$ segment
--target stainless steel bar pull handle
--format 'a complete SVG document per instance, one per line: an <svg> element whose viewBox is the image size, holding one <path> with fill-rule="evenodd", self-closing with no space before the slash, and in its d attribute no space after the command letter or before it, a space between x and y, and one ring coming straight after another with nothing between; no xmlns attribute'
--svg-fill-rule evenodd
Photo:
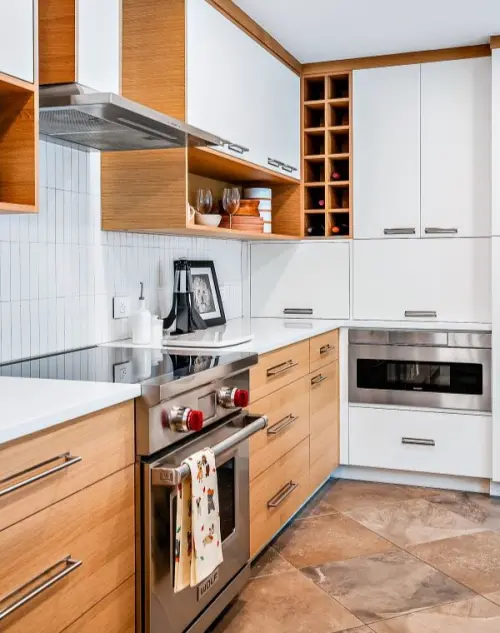
<svg viewBox="0 0 500 633"><path fill-rule="evenodd" d="M268 369L266 373L268 377L272 377L280 374L298 365L298 362L291 359Z"/></svg>
<svg viewBox="0 0 500 633"><path fill-rule="evenodd" d="M288 498L290 494L299 487L299 484L291 481L285 485L277 494L268 501L267 506L269 508L276 508Z"/></svg>
<svg viewBox="0 0 500 633"><path fill-rule="evenodd" d="M246 147L233 143L228 143L228 149L229 149L238 153L242 154L247 152L251 150L250 149Z"/></svg>
<svg viewBox="0 0 500 633"><path fill-rule="evenodd" d="M326 380L327 380L327 377L321 374L318 375L311 379L311 385L316 385L320 384Z"/></svg>
<svg viewBox="0 0 500 633"><path fill-rule="evenodd" d="M383 232L384 232L384 235L415 235L416 233L416 229L414 228L406 228L403 227L399 228L385 228Z"/></svg>
<svg viewBox="0 0 500 633"><path fill-rule="evenodd" d="M212 447L212 449L216 458L226 451L231 450L257 432L267 427L269 419L265 416L247 416L252 417L252 421L236 433ZM152 476L152 485L161 486L168 486L170 487L178 485L184 479L190 476L190 470L188 464L183 464L177 468L160 466L151 468Z"/></svg>
<svg viewBox="0 0 500 633"><path fill-rule="evenodd" d="M287 164L283 164L281 167L283 171L285 171L289 173L292 173L299 170L297 168Z"/></svg>
<svg viewBox="0 0 500 633"><path fill-rule="evenodd" d="M402 437L401 442L403 444L409 444L423 446L430 446L434 447L435 445L435 441L431 439L420 438Z"/></svg>
<svg viewBox="0 0 500 633"><path fill-rule="evenodd" d="M269 435L276 435L284 430L293 423L298 420L298 416L293 416L293 414L290 414L284 418L274 425L268 428L267 433Z"/></svg>
<svg viewBox="0 0 500 633"><path fill-rule="evenodd" d="M284 164L282 162L272 158L268 157L268 165L275 167L282 167Z"/></svg>
<svg viewBox="0 0 500 633"><path fill-rule="evenodd" d="M38 481L69 467L81 461L83 457L77 456L71 456L69 452L52 458L19 472L2 479L0 479L0 488L5 485L22 477L60 460L64 460L64 462L35 475L33 475L21 481L17 481L0 490L0 498L21 488Z"/></svg>
<svg viewBox="0 0 500 633"><path fill-rule="evenodd" d="M437 312L435 311L417 311L407 310L404 314L405 317L427 318L436 318L437 316Z"/></svg>
<svg viewBox="0 0 500 633"><path fill-rule="evenodd" d="M426 227L424 230L425 234L458 234L458 228L453 227L451 228L430 227Z"/></svg>
<svg viewBox="0 0 500 633"><path fill-rule="evenodd" d="M322 355L326 354L335 349L333 345L328 344L326 345L321 347L320 350L320 355Z"/></svg>
<svg viewBox="0 0 500 633"><path fill-rule="evenodd" d="M311 308L285 308L282 312L286 315L313 315L314 310Z"/></svg>
<svg viewBox="0 0 500 633"><path fill-rule="evenodd" d="M2 620L43 592L48 589L81 566L82 561L72 559L71 556L67 556L45 570L43 572L9 594L0 599L0 622ZM66 566L51 578L34 587L31 591L24 593L28 588L56 570L56 569L62 565ZM19 599L12 603L11 601L17 594L21 594ZM7 604L3 609L2 604Z"/></svg>

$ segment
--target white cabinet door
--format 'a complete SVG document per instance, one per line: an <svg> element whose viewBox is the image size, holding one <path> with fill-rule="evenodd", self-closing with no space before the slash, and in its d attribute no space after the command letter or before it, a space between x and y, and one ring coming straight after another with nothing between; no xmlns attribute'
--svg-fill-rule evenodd
<svg viewBox="0 0 500 633"><path fill-rule="evenodd" d="M429 237L438 234L442 229L449 231L448 235L467 236L491 236L491 57L422 64L421 84L422 136L421 154L422 162L422 234Z"/></svg>
<svg viewBox="0 0 500 633"><path fill-rule="evenodd" d="M253 244L251 248L251 312L253 317L328 318L349 319L349 243Z"/></svg>
<svg viewBox="0 0 500 633"><path fill-rule="evenodd" d="M349 410L349 465L474 477L490 478L492 473L491 437L492 429L492 415L475 415L425 411L361 407L351 406ZM426 443L417 443L424 439Z"/></svg>
<svg viewBox="0 0 500 633"><path fill-rule="evenodd" d="M34 18L33 5L33 0L0 0L0 72L33 83L34 81L34 35L33 22Z"/></svg>
<svg viewBox="0 0 500 633"><path fill-rule="evenodd" d="M491 241L486 238L451 240L445 238L433 240L380 240L360 241L353 243L353 282L354 292L353 319L375 320L460 322L465 323L491 323Z"/></svg>
<svg viewBox="0 0 500 633"><path fill-rule="evenodd" d="M377 238L387 236L418 236L420 232L420 64L353 71L353 152L355 212L354 217L354 238Z"/></svg>

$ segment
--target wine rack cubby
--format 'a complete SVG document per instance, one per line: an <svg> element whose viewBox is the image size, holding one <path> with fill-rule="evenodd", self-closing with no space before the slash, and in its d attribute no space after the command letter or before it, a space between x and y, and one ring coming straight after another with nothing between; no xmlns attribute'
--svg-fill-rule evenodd
<svg viewBox="0 0 500 633"><path fill-rule="evenodd" d="M305 237L343 238L352 236L352 102L351 72L342 73L308 76L303 76L303 190L303 227Z"/></svg>

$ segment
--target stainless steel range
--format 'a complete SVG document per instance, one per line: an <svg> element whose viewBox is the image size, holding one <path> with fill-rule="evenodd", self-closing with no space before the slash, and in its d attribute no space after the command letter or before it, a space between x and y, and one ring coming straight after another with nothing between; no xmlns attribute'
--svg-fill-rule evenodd
<svg viewBox="0 0 500 633"><path fill-rule="evenodd" d="M140 630L146 633L203 633L246 583L249 577L249 437L267 425L267 418L249 415L243 408L248 404L249 367L257 362L257 356L248 354L194 357L187 354L174 355L175 362L183 364L183 375L176 381L163 374L143 383L143 395L136 403L137 482L141 500L138 524L141 540L138 556L138 585ZM189 468L181 462L193 453L209 446L215 452L219 492L221 533L224 562L213 574L197 587L174 594L175 524L178 484L189 475Z"/></svg>
<svg viewBox="0 0 500 633"><path fill-rule="evenodd" d="M491 411L491 334L478 332L408 331L386 330L349 330L349 402L358 403L485 411Z"/></svg>

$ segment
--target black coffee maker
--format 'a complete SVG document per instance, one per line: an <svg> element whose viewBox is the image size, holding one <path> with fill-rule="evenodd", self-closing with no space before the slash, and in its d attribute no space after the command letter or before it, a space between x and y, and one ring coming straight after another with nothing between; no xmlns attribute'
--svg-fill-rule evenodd
<svg viewBox="0 0 500 633"><path fill-rule="evenodd" d="M194 304L193 284L190 266L186 259L174 260L174 286L172 307L170 313L164 320L163 325L164 329L168 329L176 321L176 329L172 334L177 335L190 333L207 327L200 315Z"/></svg>

